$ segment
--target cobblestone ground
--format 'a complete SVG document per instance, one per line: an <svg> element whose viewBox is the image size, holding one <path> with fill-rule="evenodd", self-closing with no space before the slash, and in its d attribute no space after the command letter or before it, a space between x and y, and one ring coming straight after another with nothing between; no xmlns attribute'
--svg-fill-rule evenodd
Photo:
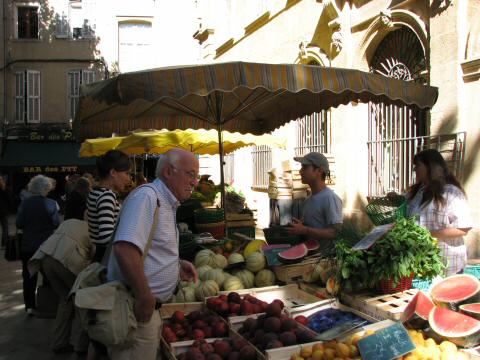
<svg viewBox="0 0 480 360"><path fill-rule="evenodd" d="M62 360L74 360L79 358L74 354L54 355L49 346L51 330L53 323L53 319L41 319L37 317L28 318L24 310L22 288L21 265L21 261L7 262L4 258L3 248L0 253L0 345L0 360L8 359L19 360L45 360L49 359ZM14 217L10 217L10 233L14 234L15 230L14 225Z"/></svg>

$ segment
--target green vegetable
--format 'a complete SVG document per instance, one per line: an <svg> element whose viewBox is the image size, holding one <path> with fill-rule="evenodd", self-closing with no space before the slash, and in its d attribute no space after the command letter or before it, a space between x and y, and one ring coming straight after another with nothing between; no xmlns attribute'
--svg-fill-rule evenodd
<svg viewBox="0 0 480 360"><path fill-rule="evenodd" d="M382 280L392 279L394 288L402 277L409 277L412 273L418 278L428 280L442 274L445 267L435 238L433 238L428 230L416 224L413 219L400 219L386 235L378 240L371 248L365 251L350 249L353 245L361 239L360 234L355 235L352 229L344 229L337 233L337 237L342 237L335 243L335 247L338 265L337 277L343 289L350 291L366 287L374 287Z"/></svg>

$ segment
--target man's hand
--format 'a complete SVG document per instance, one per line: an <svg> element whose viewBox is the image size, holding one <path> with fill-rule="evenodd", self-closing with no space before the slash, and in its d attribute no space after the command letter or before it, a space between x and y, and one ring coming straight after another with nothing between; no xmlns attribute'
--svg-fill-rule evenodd
<svg viewBox="0 0 480 360"><path fill-rule="evenodd" d="M295 218L293 218L292 221L293 221L291 226L287 227L285 227L285 230L291 235L303 235L307 234L308 230L308 228L299 220Z"/></svg>
<svg viewBox="0 0 480 360"><path fill-rule="evenodd" d="M180 280L184 281L195 282L195 284L198 280L198 274L195 267L191 262L184 260L180 260Z"/></svg>
<svg viewBox="0 0 480 360"><path fill-rule="evenodd" d="M140 296L135 299L134 313L136 318L138 322L148 322L151 318L154 311L155 307L156 300L152 293L148 293L143 296Z"/></svg>

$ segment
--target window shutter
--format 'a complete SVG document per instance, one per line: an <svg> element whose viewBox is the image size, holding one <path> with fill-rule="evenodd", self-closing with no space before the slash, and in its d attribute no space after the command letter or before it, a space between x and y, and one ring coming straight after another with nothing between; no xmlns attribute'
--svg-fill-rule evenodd
<svg viewBox="0 0 480 360"><path fill-rule="evenodd" d="M92 70L83 70L82 73L82 85L84 85L92 83L95 81L95 72Z"/></svg>
<svg viewBox="0 0 480 360"><path fill-rule="evenodd" d="M23 123L25 120L25 71L15 72L15 110L14 119L16 123Z"/></svg>
<svg viewBox="0 0 480 360"><path fill-rule="evenodd" d="M73 119L75 117L77 102L78 102L80 82L80 76L81 74L79 70L73 70L75 71L70 71L68 74L68 87L69 101L70 119Z"/></svg>
<svg viewBox="0 0 480 360"><path fill-rule="evenodd" d="M40 71L27 70L27 123L40 123Z"/></svg>
<svg viewBox="0 0 480 360"><path fill-rule="evenodd" d="M55 25L56 37L63 38L68 37L68 19L66 14L62 10L62 14L55 14Z"/></svg>

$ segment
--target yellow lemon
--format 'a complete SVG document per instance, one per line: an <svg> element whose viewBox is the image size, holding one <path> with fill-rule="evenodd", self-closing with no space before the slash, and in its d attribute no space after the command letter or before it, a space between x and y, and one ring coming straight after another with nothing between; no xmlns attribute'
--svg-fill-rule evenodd
<svg viewBox="0 0 480 360"><path fill-rule="evenodd" d="M336 340L329 340L324 343L324 347L326 348L335 349L337 342Z"/></svg>
<svg viewBox="0 0 480 360"><path fill-rule="evenodd" d="M245 248L243 254L245 258L247 257L254 252L259 251L262 245L266 244L266 242L262 240L252 240L254 241L250 241L248 245Z"/></svg>
<svg viewBox="0 0 480 360"><path fill-rule="evenodd" d="M324 356L324 350L322 349L317 349L313 351L311 358L311 360L323 360Z"/></svg>
<svg viewBox="0 0 480 360"><path fill-rule="evenodd" d="M350 357L355 357L359 355L359 351L358 349L355 345L351 345L349 346L350 352Z"/></svg>
<svg viewBox="0 0 480 360"><path fill-rule="evenodd" d="M303 358L308 358L312 356L312 347L310 346L306 346L302 347L300 354Z"/></svg>
<svg viewBox="0 0 480 360"><path fill-rule="evenodd" d="M337 343L335 348L336 352L336 355L339 357L348 357L350 354L350 350L349 346L343 343Z"/></svg>
<svg viewBox="0 0 480 360"><path fill-rule="evenodd" d="M431 338L427 338L425 341L425 346L428 347L436 347L436 342Z"/></svg>
<svg viewBox="0 0 480 360"><path fill-rule="evenodd" d="M451 351L456 352L457 350L457 346L451 342L447 341L442 341L439 346L440 350L443 352L448 350Z"/></svg>
<svg viewBox="0 0 480 360"><path fill-rule="evenodd" d="M335 357L335 350L331 348L326 348L328 349L325 349L323 357L324 360L333 360Z"/></svg>

